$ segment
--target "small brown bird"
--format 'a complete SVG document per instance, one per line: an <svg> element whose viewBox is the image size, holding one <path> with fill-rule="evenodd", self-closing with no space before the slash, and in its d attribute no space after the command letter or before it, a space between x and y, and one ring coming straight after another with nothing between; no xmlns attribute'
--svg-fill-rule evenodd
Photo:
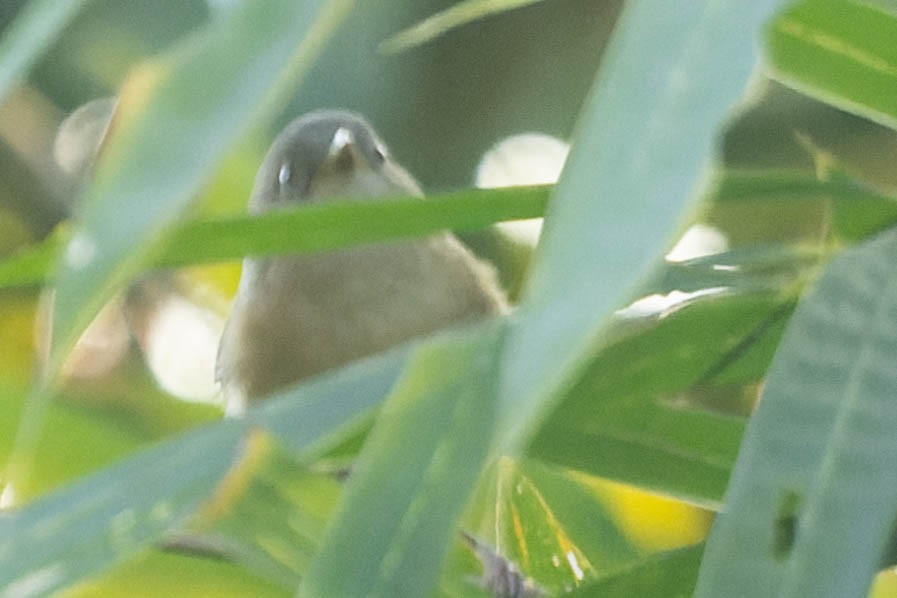
<svg viewBox="0 0 897 598"><path fill-rule="evenodd" d="M302 379L454 324L499 313L507 308L505 296L497 285L493 269L479 260L448 231L424 239L359 246L317 254L245 259L238 291L219 346L216 375L223 388L228 414L240 414L248 404ZM275 140L259 170L249 204L251 213L343 198L371 198L406 195L423 196L412 176L394 161L370 125L359 115L342 111L319 111L297 118Z"/></svg>

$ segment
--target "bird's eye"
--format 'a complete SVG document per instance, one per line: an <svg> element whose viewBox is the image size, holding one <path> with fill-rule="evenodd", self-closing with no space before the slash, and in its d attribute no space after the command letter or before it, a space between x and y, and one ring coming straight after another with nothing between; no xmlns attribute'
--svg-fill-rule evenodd
<svg viewBox="0 0 897 598"><path fill-rule="evenodd" d="M289 163L284 163L280 168L278 175L278 180L281 186L285 185L291 180L292 174L291 169Z"/></svg>

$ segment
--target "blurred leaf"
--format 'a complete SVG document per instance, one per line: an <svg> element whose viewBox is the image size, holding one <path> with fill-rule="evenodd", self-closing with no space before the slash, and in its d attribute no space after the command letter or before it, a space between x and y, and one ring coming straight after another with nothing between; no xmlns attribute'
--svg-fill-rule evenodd
<svg viewBox="0 0 897 598"><path fill-rule="evenodd" d="M495 396L497 348L502 326L478 327L438 338L422 348L384 406L347 483L344 494L323 545L302 587L303 596L422 596L434 590L460 513L486 461L495 431Z"/></svg>
<svg viewBox="0 0 897 598"><path fill-rule="evenodd" d="M90 0L30 0L20 11L15 20L3 30L0 40L0 105L10 90L25 77L32 65L45 53L61 32Z"/></svg>
<svg viewBox="0 0 897 598"><path fill-rule="evenodd" d="M845 201L880 199L897 204L897 198L887 196L837 170L828 170L822 178L806 171L793 170L744 170L726 169L715 174L713 182L714 188L711 196L713 200L723 202L762 198L785 200L793 199L816 198L829 195Z"/></svg>
<svg viewBox="0 0 897 598"><path fill-rule="evenodd" d="M897 513L897 478L893 465L897 459L897 412L893 400L897 392L897 372L892 363L897 350L897 277L893 262L897 251L897 234L891 232L841 255L832 262L817 285L799 304L768 374L762 401L752 420L728 490L726 507L710 533L697 596L721 596L737 586L740 596L865 596Z"/></svg>
<svg viewBox="0 0 897 598"><path fill-rule="evenodd" d="M295 588L306 571L319 546L329 516L339 497L340 485L336 476L313 471L278 446L276 439L257 432L248 439L253 449L252 462L230 472L227 479L199 513L188 534L178 537L189 550L191 538L207 543L198 545L220 550L227 557L287 589Z"/></svg>
<svg viewBox="0 0 897 598"><path fill-rule="evenodd" d="M44 594L63 587L126 559L186 521L242 454L239 441L257 426L274 434L292 455L314 456L334 444L372 410L389 391L405 362L407 350L401 349L356 364L283 393L248 413L246 419L223 421L170 440L109 467L18 510L2 513L0 524L0 591L13 595Z"/></svg>
<svg viewBox="0 0 897 598"><path fill-rule="evenodd" d="M772 23L767 36L768 46L767 53L776 77L783 82L836 107L876 121L892 128L897 127L897 97L893 91L897 83L897 47L893 43L897 30L897 15L866 3L854 1L813 0L800 2L777 17Z"/></svg>
<svg viewBox="0 0 897 598"><path fill-rule="evenodd" d="M208 28L169 58L170 68L161 67L140 90L143 109L116 122L117 134L110 138L97 172L85 194L79 226L71 235L60 263L54 297L52 345L35 392L30 397L21 421L8 477L16 481L26 477L50 398L49 385L55 381L66 357L80 335L116 289L144 264L174 221L189 204L203 182L231 144L244 132L247 122L261 103L279 101L295 84L301 71L308 66L325 38L351 4L351 0L323 0L298 4L282 0L262 5L248 1L210 24Z"/></svg>
<svg viewBox="0 0 897 598"><path fill-rule="evenodd" d="M383 42L380 46L380 51L389 54L401 52L416 46L421 45L442 35L453 29L494 14L537 3L544 0L466 0L457 3L417 24L398 33Z"/></svg>
<svg viewBox="0 0 897 598"><path fill-rule="evenodd" d="M0 263L0 288L11 288L36 285L44 282L47 278L64 243L62 235L53 235L48 237L41 243L25 247Z"/></svg>
<svg viewBox="0 0 897 598"><path fill-rule="evenodd" d="M239 455L239 438L244 426L231 422L225 422L164 444L90 476L23 509L5 514L0 520L0 560L4 565L0 572L0 588L5 594L27 596L46 595L124 559L156 539L164 532L183 522L210 492ZM171 475L178 471L185 475Z"/></svg>
<svg viewBox="0 0 897 598"><path fill-rule="evenodd" d="M627 570L586 585L572 592L570 596L600 596L604 598L628 598L635 596L642 598L687 598L692 595L699 568L703 545L697 545L652 555L635 564Z"/></svg>
<svg viewBox="0 0 897 598"><path fill-rule="evenodd" d="M304 206L300 209L270 212L257 216L246 216L224 219L191 221L174 230L151 265L161 267L237 259L247 255L264 255L273 253L308 252L423 235L446 229L463 231L479 229L495 222L539 216L544 210L549 191L547 187L520 188L493 190L469 190L426 199L399 199L374 202L337 202ZM62 241L55 236L41 244L30 248L0 263L0 288L30 285L42 282L49 276L53 258Z"/></svg>
<svg viewBox="0 0 897 598"><path fill-rule="evenodd" d="M764 200L777 201L811 200L832 202L832 232L844 240L852 241L864 238L897 224L897 197L891 192L885 192L836 168L828 168L821 179L808 173L793 171L724 171L716 177L714 190L710 195L711 200L717 202L724 208L726 203Z"/></svg>
<svg viewBox="0 0 897 598"><path fill-rule="evenodd" d="M237 564L226 561L151 550L133 560L119 566L107 574L65 590L63 595L69 598L133 598L141 596L183 596L191 598L242 598L249 596L256 598L281 598L286 595L282 588L261 578L249 575Z"/></svg>
<svg viewBox="0 0 897 598"><path fill-rule="evenodd" d="M548 211L541 245L534 261L524 299L507 339L501 378L502 411L511 444L521 443L531 432L540 412L547 410L558 393L589 357L593 343L616 303L634 286L635 274L645 272L668 238L703 168L708 165L718 124L742 92L755 61L753 49L758 30L779 3L773 0L746 3L733 0L694 2L683 5L651 0L627 3L584 113L571 154Z"/></svg>
<svg viewBox="0 0 897 598"><path fill-rule="evenodd" d="M338 445L345 436L367 422L372 410L376 408L389 393L416 348L416 343L409 343L372 357L352 363L333 372L277 394L249 411L245 417L275 435L282 446L295 455L318 455Z"/></svg>
<svg viewBox="0 0 897 598"><path fill-rule="evenodd" d="M143 109L117 123L91 186L86 190L83 215L67 246L57 279L53 333L54 345L48 369L51 379L74 341L114 289L139 268L193 198L208 175L238 137L243 134L261 104L267 101L268 108L292 91L301 72L307 68L330 32L352 4L351 0L319 0L301 3L273 0L265 4L245 2L210 22L208 28L172 55L140 101Z"/></svg>
<svg viewBox="0 0 897 598"><path fill-rule="evenodd" d="M17 502L23 502L117 461L161 438L159 422L138 420L140 413L121 413L96 406L75 405L66 402L72 399L63 396L57 398L48 410L45 426L34 453L35 463L29 471L30 475L25 481L13 480ZM171 427L185 428L188 419L199 420L193 409L194 405L187 405L185 409L170 409L172 404L158 401L169 408L168 415L176 424L167 423ZM4 437L12 441L21 411L6 403L3 408L11 410L9 419L4 416L0 429L10 429L10 433ZM153 408L158 397L146 392L135 391L134 395L145 400ZM9 456L4 445L1 456L5 461ZM27 396L23 391L17 398Z"/></svg>

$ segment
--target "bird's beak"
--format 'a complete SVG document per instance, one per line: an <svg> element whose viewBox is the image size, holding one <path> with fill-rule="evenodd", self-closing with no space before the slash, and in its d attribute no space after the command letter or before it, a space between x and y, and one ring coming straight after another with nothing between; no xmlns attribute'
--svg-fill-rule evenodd
<svg viewBox="0 0 897 598"><path fill-rule="evenodd" d="M335 171L347 172L359 166L363 162L363 157L358 149L356 140L351 130L345 127L339 127L334 134L329 148L325 162L328 165Z"/></svg>

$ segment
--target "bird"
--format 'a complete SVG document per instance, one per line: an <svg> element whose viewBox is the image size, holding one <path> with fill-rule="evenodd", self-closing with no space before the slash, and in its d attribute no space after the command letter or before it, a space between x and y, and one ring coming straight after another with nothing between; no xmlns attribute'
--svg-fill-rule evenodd
<svg viewBox="0 0 897 598"><path fill-rule="evenodd" d="M216 381L221 385L226 415L239 416L248 406L300 381L415 338L455 325L502 314L509 306L492 267L478 258L450 232L443 231L425 238L378 243L308 254L245 258L237 291L220 341L216 366ZM387 197L410 196L424 198L418 183L392 156L371 125L359 114L343 110L319 110L298 117L274 140L257 173L248 207L250 215L345 199L373 201Z"/></svg>

